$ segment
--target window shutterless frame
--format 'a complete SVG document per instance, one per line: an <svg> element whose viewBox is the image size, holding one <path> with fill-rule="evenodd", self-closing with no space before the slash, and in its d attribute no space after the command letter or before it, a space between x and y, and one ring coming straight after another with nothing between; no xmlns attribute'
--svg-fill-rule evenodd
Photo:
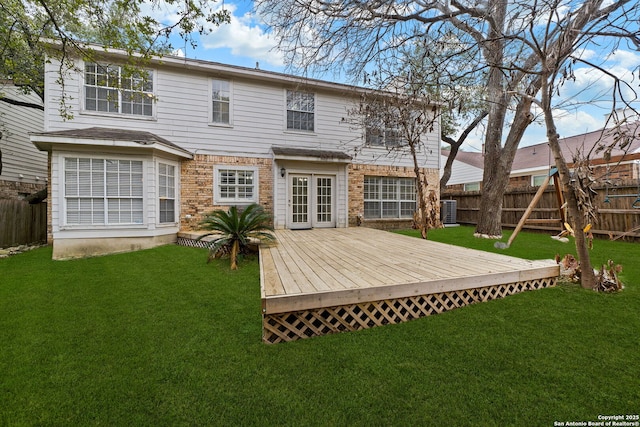
<svg viewBox="0 0 640 427"><path fill-rule="evenodd" d="M144 170L144 161L135 159L126 159L106 157L91 157L69 156L62 159L64 211L64 224L72 226L90 226L101 225L105 226L134 224L141 225L145 223Z"/></svg>
<svg viewBox="0 0 640 427"><path fill-rule="evenodd" d="M223 79L210 79L209 84L209 92L210 96L209 101L209 124L215 126L233 126L233 83L231 80Z"/></svg>
<svg viewBox="0 0 640 427"><path fill-rule="evenodd" d="M307 132L311 133L315 132L316 127L315 122L316 98L314 93L287 89L285 91L285 130L297 132Z"/></svg>
<svg viewBox="0 0 640 427"><path fill-rule="evenodd" d="M379 219L383 218L396 219L404 219L411 218L416 209L416 199L417 201L415 178L365 176L364 181L364 215L365 219Z"/></svg>
<svg viewBox="0 0 640 427"><path fill-rule="evenodd" d="M216 165L214 168L213 190L214 196L214 204L219 205L258 203L259 199L258 195L259 187L259 175L257 167L247 167L227 165Z"/></svg>
<svg viewBox="0 0 640 427"><path fill-rule="evenodd" d="M147 119L155 117L155 84L156 76L154 70L144 70L127 76L122 66L115 64L105 64L85 62L82 84L83 102L83 112L88 113L104 114Z"/></svg>
<svg viewBox="0 0 640 427"><path fill-rule="evenodd" d="M158 194L157 221L160 224L175 224L177 220L177 208L178 168L176 164L160 161L155 164L157 164L157 190Z"/></svg>

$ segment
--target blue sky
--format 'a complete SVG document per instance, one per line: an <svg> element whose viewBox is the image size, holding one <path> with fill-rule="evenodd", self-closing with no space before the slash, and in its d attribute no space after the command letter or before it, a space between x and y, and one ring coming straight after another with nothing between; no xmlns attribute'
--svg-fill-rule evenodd
<svg viewBox="0 0 640 427"><path fill-rule="evenodd" d="M257 62L262 70L285 72L286 68L282 54L276 50L276 40L270 36L258 17L252 11L252 0L218 0L217 7L224 6L231 14L231 22L213 29L210 33L199 37L197 49L193 49L180 40L178 36L172 38L173 46L180 50L180 54L189 58L200 59L254 68ZM612 86L612 80L593 70L586 68L575 69L576 81L562 87L562 98L571 98L571 102L557 107L554 113L561 138L576 135L602 128L611 106L608 95ZM639 89L638 85L640 60L640 52L620 49L614 55L606 56L606 68L618 75L625 75L629 81L634 81L634 86ZM538 123L534 122L527 131L520 146L537 144L546 141L546 131L540 118ZM480 151L483 140L483 129L470 136L467 144L462 148L468 151ZM171 21L172 10L155 10L154 15L164 21ZM601 52L585 51L583 55L585 59L603 59ZM640 110L640 103L636 102L635 108Z"/></svg>

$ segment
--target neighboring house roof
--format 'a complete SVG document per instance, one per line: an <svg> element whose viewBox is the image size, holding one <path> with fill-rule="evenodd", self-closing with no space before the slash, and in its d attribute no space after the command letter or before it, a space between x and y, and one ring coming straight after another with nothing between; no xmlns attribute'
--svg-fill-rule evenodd
<svg viewBox="0 0 640 427"><path fill-rule="evenodd" d="M546 142L517 149L511 172L512 176L524 175L546 170L555 163L548 143ZM598 143L607 146L612 144L622 135L614 128L606 128L584 134L563 138L559 141L563 155L569 164L573 163L574 155L579 151L584 152L591 149ZM482 179L482 170L484 166L484 158L483 153L459 151L456 157L448 185L476 182ZM628 136L632 137L628 146L621 150L619 142L611 151L610 156L612 161L619 161L623 155L631 159L640 158L640 122L635 122L620 127ZM603 159L603 152L592 152L591 156L593 163L605 163ZM444 158L448 157L450 151L444 149L440 151Z"/></svg>
<svg viewBox="0 0 640 427"><path fill-rule="evenodd" d="M476 152L458 151L457 155L455 160L481 169L484 167L484 157L482 153ZM448 157L451 150L442 149L441 152L443 156Z"/></svg>
<svg viewBox="0 0 640 427"><path fill-rule="evenodd" d="M42 150L46 150L51 143L60 142L67 142L68 139L73 139L75 144L98 145L123 146L130 146L134 144L145 147L155 146L161 151L172 153L181 157L192 158L193 154L168 140L150 132L124 129L119 129L96 127L89 128L32 133L32 141Z"/></svg>
<svg viewBox="0 0 640 427"><path fill-rule="evenodd" d="M568 163L572 163L574 156L578 151L583 152L590 150L599 142L604 145L609 145L614 143L615 139L619 137L619 134L615 128L607 128L579 135L563 138L559 141L562 151L564 157ZM512 167L512 173L523 172L530 170L536 170L547 168L551 165L555 164L553 155L547 142L520 148L517 150ZM631 141L628 147L623 150L619 148L619 143L611 152L611 158L615 159L625 155L640 153L640 122L623 125L622 129L634 137ZM602 159L602 152L596 153L595 152L590 155L592 159Z"/></svg>

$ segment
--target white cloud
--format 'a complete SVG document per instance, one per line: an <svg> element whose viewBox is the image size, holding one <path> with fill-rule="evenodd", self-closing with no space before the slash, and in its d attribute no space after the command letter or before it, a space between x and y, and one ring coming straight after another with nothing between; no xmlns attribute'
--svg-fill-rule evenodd
<svg viewBox="0 0 640 427"><path fill-rule="evenodd" d="M142 15L151 17L158 22L164 25L173 25L177 23L179 18L179 8L177 4L168 4L161 0L157 2L143 2L141 5L141 11Z"/></svg>
<svg viewBox="0 0 640 427"><path fill-rule="evenodd" d="M639 66L640 62L640 54L636 52L629 51L623 50L617 50L611 54L607 57L607 61L614 63L618 66L630 70L634 70Z"/></svg>
<svg viewBox="0 0 640 427"><path fill-rule="evenodd" d="M231 14L231 22L212 29L209 34L201 36L200 40L204 49L216 49L225 48L230 49L232 55L247 57L266 62L274 66L284 66L284 61L282 54L278 51L274 50L276 43L264 30L260 25L255 17L251 12L247 12L242 15L236 15L237 9L236 5L227 3L226 2L225 7Z"/></svg>
<svg viewBox="0 0 640 427"><path fill-rule="evenodd" d="M228 2L211 3L211 9L204 13L215 13L223 8L227 10L231 16L230 23L214 26L202 19L197 23L209 32L198 36L200 56L210 57L205 51L219 49L228 49L233 56L249 58L253 60L263 62L278 67L282 66L284 62L282 54L274 49L276 42L268 36L254 15L250 12L240 12L237 4ZM161 0L153 5L149 3L143 3L143 14L149 16L164 25L174 25L178 20L179 16L180 4L168 4ZM191 54L183 51L183 56Z"/></svg>
<svg viewBox="0 0 640 427"><path fill-rule="evenodd" d="M565 137L577 135L599 129L603 127L605 119L604 115L594 114L584 109L580 109L576 111L557 109L553 111L553 113L557 128L561 137Z"/></svg>

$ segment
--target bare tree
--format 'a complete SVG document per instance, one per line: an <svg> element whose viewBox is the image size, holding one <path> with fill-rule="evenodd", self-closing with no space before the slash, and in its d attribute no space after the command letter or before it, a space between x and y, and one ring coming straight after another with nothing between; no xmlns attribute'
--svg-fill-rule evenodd
<svg viewBox="0 0 640 427"><path fill-rule="evenodd" d="M550 13L542 20L529 22L529 37L521 39L537 58L538 65L527 69L514 67L511 71L527 74L527 78L534 88L540 87L539 92L515 92L517 96L535 103L543 113L549 145L554 157L555 164L558 169L560 182L555 184L563 187L566 198L569 224L567 228L573 232L581 267L581 285L586 288L595 288L596 278L591 263L586 235L592 223L597 220L597 211L592 200L593 192L591 187L596 181L593 176L589 157L591 153L604 150L611 150L614 146L606 146L600 141L596 142L593 147L586 147L585 153L576 153L571 161L575 169L572 175L562 151L554 115L554 100L560 98L561 88L567 82L575 79L574 64L584 61L579 55L580 47L596 40L602 44L604 37L616 36L620 40L627 39L635 43L640 41L638 32L634 33L625 30L624 23L629 17L623 13L616 16L602 12L597 19L591 19L586 12L577 14L573 20L564 20L560 13L561 0L547 0L547 6ZM618 77L592 63L588 64L613 80L612 105L619 103L629 106L638 98L635 90ZM616 138L613 143L624 149L630 140L623 138ZM563 37L553 38L554 33L562 33ZM599 4L594 4L595 11L601 10ZM619 90L625 85L628 91ZM588 26L580 21L589 21ZM535 31L534 26L543 29ZM571 36L579 32L579 37ZM560 29L558 25L567 25Z"/></svg>
<svg viewBox="0 0 640 427"><path fill-rule="evenodd" d="M383 57L387 59L377 61L380 69L384 63L405 64L408 70L405 74L411 78L409 90L415 93L419 91L426 97L437 100L440 104L439 116L441 139L451 147L440 181L440 189L445 188L451 174L453 163L461 146L465 143L471 132L478 128L488 114L484 86L478 84L478 76L477 67L468 67L477 60L463 49L465 44L452 32L433 39L428 35L409 43L409 48L400 47L398 59L391 52ZM470 69L465 73L459 70Z"/></svg>
<svg viewBox="0 0 640 427"><path fill-rule="evenodd" d="M487 109L483 190L476 235L500 238L502 204L515 154L523 134L534 118L531 110L532 98L515 96L516 92L535 94L541 89L542 79L530 77L539 65L539 58L534 49L534 37L540 30L537 23L557 11L553 26L545 34L544 44L551 50L571 45L575 50L589 48L585 34L615 35L636 33L640 5L634 0L566 0L561 2L506 0L473 1L467 0L433 1L382 1L364 2L356 0L256 0L257 10L263 12L289 62L305 70L324 72L340 64L348 75L357 80L382 57L422 38L433 40L455 33L460 55L476 59L458 70L463 75L474 75L486 90L485 100Z"/></svg>
<svg viewBox="0 0 640 427"><path fill-rule="evenodd" d="M432 102L419 77L411 73L411 66L401 62L390 63L384 74L376 72L366 78L377 87L385 87L386 91L373 91L362 94L358 105L350 112L351 120L361 129L365 129L364 147L385 147L388 154L408 154L412 161L416 185L417 208L414 214L414 225L420 230L422 239L427 239L429 229L440 227L438 204L439 196L425 173L423 161L430 155L440 156L437 152L428 153L424 138L427 133L433 132L439 122L440 108Z"/></svg>

